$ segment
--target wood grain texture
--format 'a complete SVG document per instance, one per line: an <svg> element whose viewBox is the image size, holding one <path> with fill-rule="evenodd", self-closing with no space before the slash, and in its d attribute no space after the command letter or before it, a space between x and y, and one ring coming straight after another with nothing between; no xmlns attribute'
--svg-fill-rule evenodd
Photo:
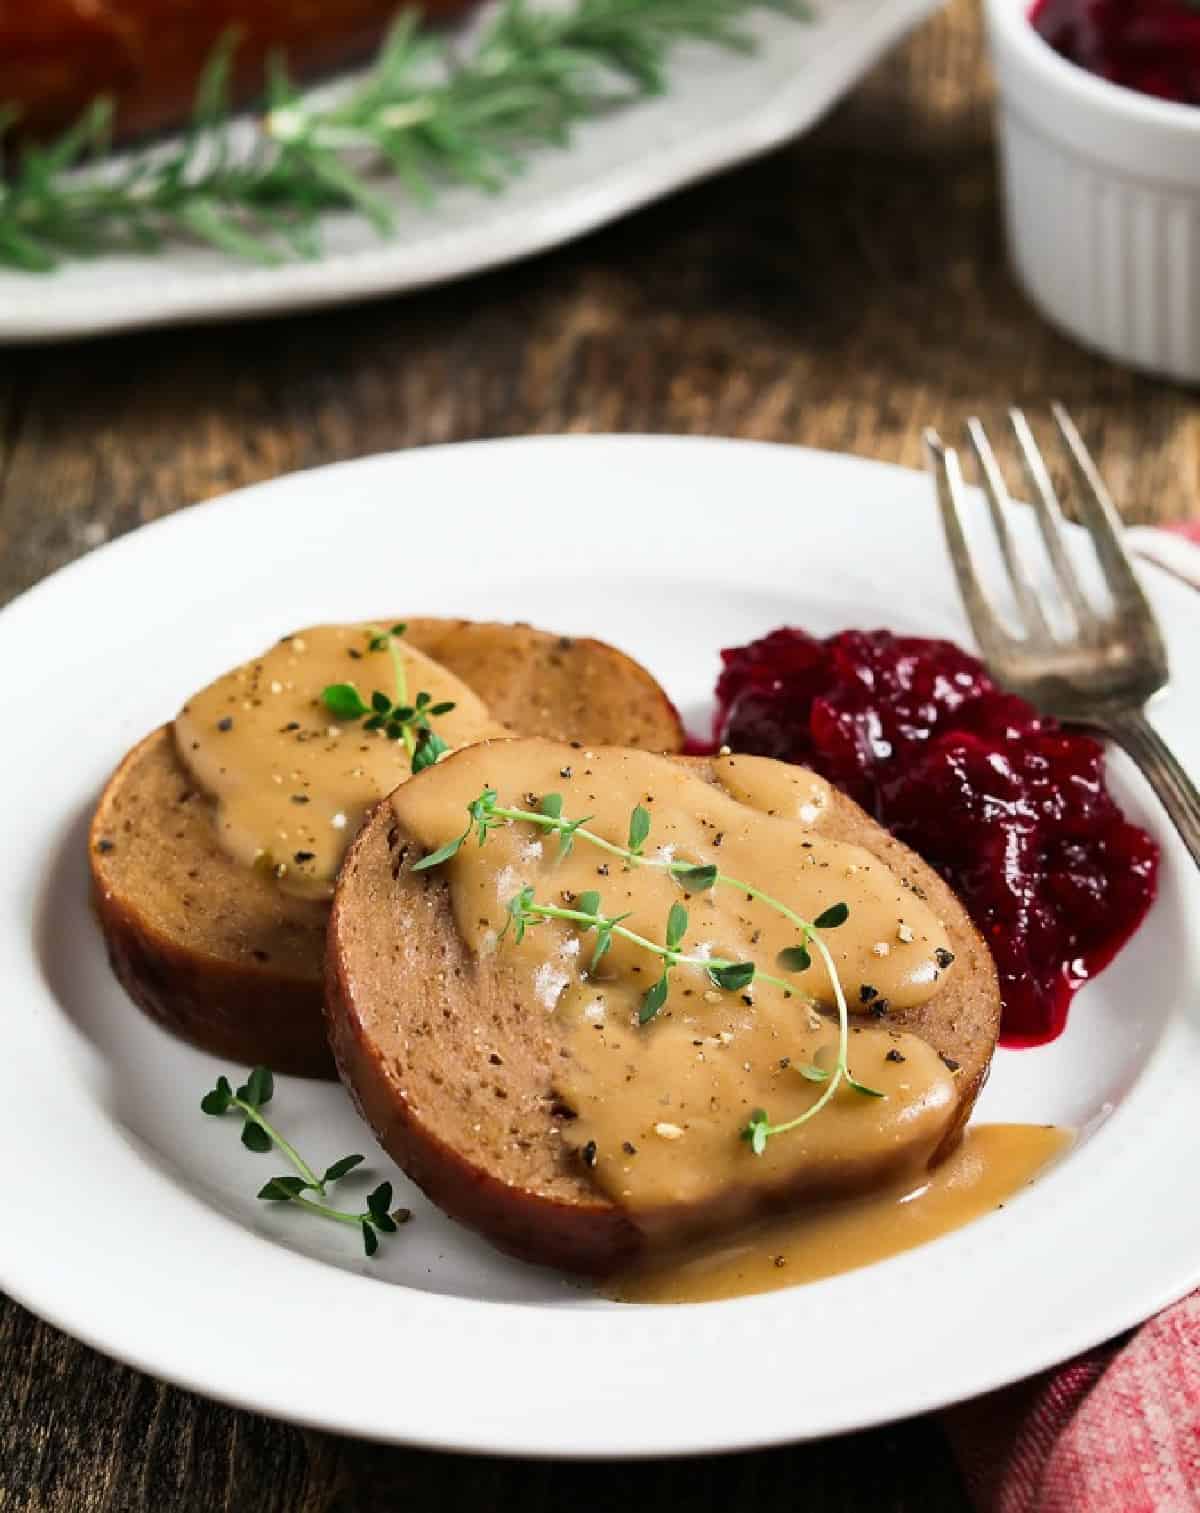
<svg viewBox="0 0 1200 1513"><path fill-rule="evenodd" d="M55 350L7 351L0 366L0 602L104 540L194 501L294 469L396 447L514 433L606 430L728 434L815 445L919 466L921 427L932 422L950 437L973 410L998 423L1012 401L1039 412L1055 396L1072 408L1129 520L1163 520L1196 512L1200 411L1188 391L1124 372L1066 342L1032 314L1009 275L1002 246L986 77L976 0L953 0L810 137L753 165L681 194L566 250L446 289L345 310L247 325L152 333ZM263 1513L368 1513L400 1507L462 1506L583 1513L616 1505L715 1510L965 1510L966 1501L938 1427L928 1420L818 1446L717 1460L592 1468L457 1458L373 1447L291 1428L203 1401L110 1362L3 1302L0 1324L0 1513L163 1513L253 1506Z"/></svg>

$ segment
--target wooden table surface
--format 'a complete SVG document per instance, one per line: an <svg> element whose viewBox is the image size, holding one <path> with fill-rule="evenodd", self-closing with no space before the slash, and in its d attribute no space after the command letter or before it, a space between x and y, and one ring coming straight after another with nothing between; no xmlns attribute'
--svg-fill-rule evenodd
<svg viewBox="0 0 1200 1513"><path fill-rule="evenodd" d="M816 132L794 146L686 192L562 251L437 292L263 323L144 334L61 348L5 352L0 360L0 603L101 541L199 499L298 468L396 447L526 432L631 431L725 434L807 444L919 465L921 427L932 422L952 435L973 410L999 421L1008 402L1039 410L1057 396L1073 410L1130 520L1181 518L1196 511L1200 410L1189 392L1121 371L1077 349L1044 325L1025 304L1005 265L978 12L973 0L959 0L892 54ZM368 1513L400 1506L596 1510L617 1504L712 1510L960 1510L969 1506L938 1423L922 1420L815 1446L701 1462L591 1467L482 1460L372 1447L225 1409L112 1363L0 1300L0 1511L255 1509L257 1513Z"/></svg>

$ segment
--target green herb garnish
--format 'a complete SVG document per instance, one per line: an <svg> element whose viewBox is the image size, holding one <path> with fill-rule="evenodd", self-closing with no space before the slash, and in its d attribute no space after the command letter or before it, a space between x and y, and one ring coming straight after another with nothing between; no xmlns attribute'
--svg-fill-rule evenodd
<svg viewBox="0 0 1200 1513"><path fill-rule="evenodd" d="M668 918L664 944L660 944L622 924L630 915L606 916L601 912L599 893L583 894L572 908L536 902L533 887L526 886L509 902L507 918L499 939L512 927L515 941L521 942L529 924L540 919L557 919L577 924L584 933L595 928L605 945L596 947L600 957L606 952L614 934L658 957L663 963L662 975L643 996L638 1019L643 1026L655 1017L667 1001L670 969L680 963L703 968L714 985L726 991L739 991L755 980L769 981L790 997L797 991L794 985L757 969L754 963L688 954L680 949L687 926L687 910L673 903ZM592 967L599 957L593 954Z"/></svg>
<svg viewBox="0 0 1200 1513"><path fill-rule="evenodd" d="M629 828L628 855L632 858L641 856L651 828L651 817L647 809L639 804L632 811Z"/></svg>
<svg viewBox="0 0 1200 1513"><path fill-rule="evenodd" d="M386 630L373 629L367 633L370 651L387 651L391 659L395 689L394 699L378 689L372 693L369 702L364 700L355 684L349 682L329 685L322 690L321 698L326 709L340 720L362 720L364 730L381 732L390 740L403 741L414 775L434 764L450 747L428 722L452 711L456 704L448 701L434 703L429 692L419 692L413 702L409 703L406 668L396 642L405 633L406 625L399 623Z"/></svg>
<svg viewBox="0 0 1200 1513"><path fill-rule="evenodd" d="M586 821L565 818L561 794L543 795L536 811L500 805L496 791L486 788L468 807L468 824L462 833L416 863L413 870L431 869L453 858L474 831L481 846L491 831L503 823L527 823L557 834L562 856L578 838L621 860L627 866L653 866L670 873L685 892L696 893L727 885L774 910L796 928L802 943L780 951L775 964L786 972L804 972L812 966L812 950L820 957L835 997L839 1029L837 1058L832 1072L815 1066L797 1068L805 1078L825 1084L820 1098L803 1114L781 1125L772 1125L764 1111L758 1109L741 1132L755 1154L762 1154L770 1137L796 1129L816 1116L829 1102L843 1083L867 1097L885 1096L853 1078L848 1065L849 1012L839 974L820 932L840 927L850 915L844 901L829 906L811 922L754 885L721 872L717 865L644 854L651 827L650 813L640 804L631 813L628 845L622 847L586 828ZM702 966L715 986L726 992L743 991L756 981L769 982L791 996L798 991L793 983L762 970L756 963L687 955L679 949L687 928L687 911L680 903L672 904L662 945L627 928L622 922L629 915L603 916L598 892L582 894L573 909L537 903L532 887L525 887L510 903L501 938L511 927L519 943L530 921L546 918L560 919L597 932L597 942L588 970L593 972L617 935L661 958L664 971L642 997L638 1021L644 1025L655 1019L668 1000L671 968L679 964Z"/></svg>
<svg viewBox="0 0 1200 1513"><path fill-rule="evenodd" d="M800 972L808 970L811 966L811 954L805 946L793 946L780 951L776 958L776 963L781 969L792 972Z"/></svg>
<svg viewBox="0 0 1200 1513"><path fill-rule="evenodd" d="M389 1182L382 1183L367 1196L365 1212L347 1212L304 1195L309 1192L324 1200L329 1185L339 1181L363 1162L361 1153L339 1158L319 1177L288 1140L267 1120L261 1111L274 1095L274 1080L270 1069L256 1066L235 1093L223 1074L200 1102L203 1113L218 1117L233 1111L243 1116L242 1142L248 1149L262 1154L276 1147L297 1173L271 1177L256 1195L263 1201L293 1203L307 1211L359 1229L367 1256L373 1256L379 1248L378 1233L392 1233L411 1216L407 1209L391 1210L392 1188Z"/></svg>
<svg viewBox="0 0 1200 1513"><path fill-rule="evenodd" d="M352 210L386 236L395 230L395 210L374 185L381 176L391 177L417 205L430 205L441 185L455 182L490 192L504 187L540 145L566 146L572 126L666 91L668 54L685 39L749 53L756 44L737 24L752 10L765 7L804 20L809 13L800 0L577 0L565 10L540 9L522 0L510 0L469 51L424 32L411 14L400 17L366 75L334 100L304 97L278 61L272 69L261 114L238 124L250 141L242 143L231 122L230 84L236 32L216 47L199 83L190 129L165 146L121 156L103 173L73 172L109 152L113 102L98 99L72 128L46 147L27 147L0 170L0 263L31 272L50 271L65 259L116 251L152 252L179 238L208 243L233 256L266 265L320 256L320 213L331 209ZM18 116L0 106L0 142Z"/></svg>

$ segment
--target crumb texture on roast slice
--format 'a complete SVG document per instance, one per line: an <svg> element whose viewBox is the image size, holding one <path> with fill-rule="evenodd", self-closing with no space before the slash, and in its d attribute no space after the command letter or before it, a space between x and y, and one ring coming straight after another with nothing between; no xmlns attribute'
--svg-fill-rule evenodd
<svg viewBox="0 0 1200 1513"><path fill-rule="evenodd" d="M133 749L109 786L93 821L90 840L96 888L148 930L184 953L320 982L327 905L283 895L270 878L237 863L219 846L209 799L198 789L177 756L170 727L162 727Z"/></svg>
<svg viewBox="0 0 1200 1513"><path fill-rule="evenodd" d="M657 680L635 660L610 645L591 638L560 636L526 625L420 618L408 621L407 638L476 690L496 717L521 735L674 752L683 746L684 732L677 712Z"/></svg>
<svg viewBox="0 0 1200 1513"><path fill-rule="evenodd" d="M445 880L435 872L411 872L421 849L400 832L390 805L379 806L349 856L336 896L328 959L327 1014L342 1077L388 1152L442 1207L516 1255L600 1275L629 1259L628 1217L599 1192L577 1155L572 1158L562 1133L571 1114L557 1102L555 1073L566 1040L552 1015L531 1012L493 957L477 963L457 933ZM1000 994L990 956L955 895L924 863L840 794L835 794L825 833L873 852L924 899L944 924L956 964L937 993L915 1008L890 1012L884 1024L924 1038L954 1072L960 1100L944 1146L952 1146L982 1085L998 1032ZM622 1230L605 1220L615 1215L627 1226Z"/></svg>
<svg viewBox="0 0 1200 1513"><path fill-rule="evenodd" d="M370 827L372 844L356 846L348 858L340 896L354 901L339 919L337 953L347 966L346 995L353 1002L358 1034L371 1051L377 1074L412 1121L427 1127L470 1164L494 1174L504 1183L565 1202L597 1201L592 1186L560 1139L563 1120L572 1118L553 1090L553 1069L564 1048L552 1015L531 1016L510 974L476 963L455 931L445 927L448 916L444 882L429 873L393 875L396 847L387 845L383 807Z"/></svg>

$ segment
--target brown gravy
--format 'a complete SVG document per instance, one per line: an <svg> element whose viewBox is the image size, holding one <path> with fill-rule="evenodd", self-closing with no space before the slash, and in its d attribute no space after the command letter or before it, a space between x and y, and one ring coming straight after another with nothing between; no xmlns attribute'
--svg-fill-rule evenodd
<svg viewBox="0 0 1200 1513"><path fill-rule="evenodd" d="M283 638L262 655L226 673L189 699L174 723L179 758L214 801L217 832L222 847L240 863L269 871L284 892L328 899L343 854L357 832L367 809L412 774L405 744L364 728L360 720L337 720L323 705L321 694L326 685L353 682L365 702L376 689L396 699L395 672L388 651L370 651L371 625L318 625ZM398 638L395 650L405 674L409 701L425 691L434 703L451 702L455 707L434 722L438 734L452 747L508 733L470 688L423 653Z"/></svg>
<svg viewBox="0 0 1200 1513"><path fill-rule="evenodd" d="M811 772L761 758L721 757L710 765L711 778L668 758L612 748L588 750L541 741L477 745L393 794L391 802L404 831L432 851L463 830L467 805L486 788L507 808L536 811L541 795L561 794L564 814L612 843L624 846L635 804L653 816L645 863L630 867L581 838L564 856L555 837L527 822L503 823L481 847L472 836L443 867L460 936L480 957L514 984L527 1014L556 1020L555 1090L576 1117L562 1123L561 1139L585 1161L597 1186L632 1213L653 1243L673 1243L694 1229L714 1230L743 1222L786 1191L849 1192L904 1179L910 1188L941 1142L960 1105L954 1072L922 1038L877 1024L865 1010L881 995L899 1007L926 1002L953 965L941 920L876 855L823 832L830 790ZM651 1023L638 1023L642 996L661 971L661 962L641 945L619 938L593 970L594 934L554 918L531 923L522 935L505 925L508 903L528 886L538 902L563 907L594 889L606 914L620 914L646 940L662 944L669 909L685 897L662 861L718 864L722 873L767 892L809 920L841 900L850 908L844 925L824 932L851 1007L850 1062L855 1075L883 1096L867 1097L843 1084L816 1117L753 1154L739 1134L756 1108L778 1123L801 1116L822 1097L823 1083L806 1074L835 1066L837 1033L829 978L818 959L780 984L758 981L744 991L718 990L707 973L708 958L755 962L773 972L778 953L799 940L797 927L743 889L723 884L687 897L688 923L683 948L698 960L673 966L668 1001Z"/></svg>
<svg viewBox="0 0 1200 1513"><path fill-rule="evenodd" d="M998 1124L970 1127L955 1153L918 1183L903 1180L868 1196L813 1207L669 1258L661 1258L614 1280L604 1291L615 1300L640 1303L681 1303L711 1301L767 1292L839 1274L900 1254L958 1229L1009 1200L1069 1147L1073 1134L1054 1126Z"/></svg>

